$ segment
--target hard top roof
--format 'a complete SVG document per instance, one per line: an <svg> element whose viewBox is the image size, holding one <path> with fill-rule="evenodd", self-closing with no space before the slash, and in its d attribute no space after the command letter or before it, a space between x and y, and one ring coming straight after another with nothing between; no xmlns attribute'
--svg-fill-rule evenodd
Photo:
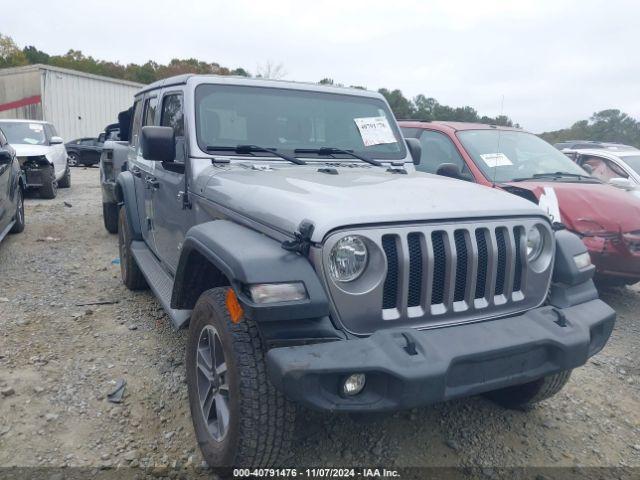
<svg viewBox="0 0 640 480"><path fill-rule="evenodd" d="M240 76L208 75L184 74L167 78L150 84L141 89L136 95L137 96L149 91L165 87L176 85L184 85L215 84L226 85L249 86L298 90L311 91L377 98L385 98L377 92L348 87L344 87L306 82L301 82L255 78L251 78Z"/></svg>

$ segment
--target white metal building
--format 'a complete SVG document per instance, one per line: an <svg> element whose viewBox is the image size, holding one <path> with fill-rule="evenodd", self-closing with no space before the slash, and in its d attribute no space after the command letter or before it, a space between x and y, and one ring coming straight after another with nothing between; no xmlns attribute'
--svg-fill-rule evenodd
<svg viewBox="0 0 640 480"><path fill-rule="evenodd" d="M96 137L108 124L117 122L117 114L132 105L134 95L143 85L138 83L45 65L39 64L21 67L0 69L0 118L11 118L45 120L54 124L59 134L66 141L82 137Z"/></svg>

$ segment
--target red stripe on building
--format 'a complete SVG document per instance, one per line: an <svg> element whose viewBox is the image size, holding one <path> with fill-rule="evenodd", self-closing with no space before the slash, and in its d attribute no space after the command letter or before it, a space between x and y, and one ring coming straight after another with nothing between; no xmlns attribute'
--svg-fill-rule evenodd
<svg viewBox="0 0 640 480"><path fill-rule="evenodd" d="M3 111L15 109L22 107L41 103L41 96L39 95L29 97L19 100L2 104L0 104L0 111Z"/></svg>

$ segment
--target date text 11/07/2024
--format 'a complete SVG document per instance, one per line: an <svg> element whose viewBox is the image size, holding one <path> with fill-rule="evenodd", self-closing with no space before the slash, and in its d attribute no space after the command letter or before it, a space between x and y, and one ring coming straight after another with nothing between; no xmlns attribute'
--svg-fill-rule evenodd
<svg viewBox="0 0 640 480"><path fill-rule="evenodd" d="M270 477L292 478L296 477L315 478L354 478L358 477L365 478L399 478L400 474L397 470L393 470L381 468L311 468L304 469L285 468L260 468L256 469L233 469L233 478L246 478L255 477L259 478Z"/></svg>

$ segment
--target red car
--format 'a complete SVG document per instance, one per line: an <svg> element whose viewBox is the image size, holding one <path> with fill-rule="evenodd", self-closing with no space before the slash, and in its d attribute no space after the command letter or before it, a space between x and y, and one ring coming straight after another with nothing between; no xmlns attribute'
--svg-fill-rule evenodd
<svg viewBox="0 0 640 480"><path fill-rule="evenodd" d="M421 163L415 167L420 171L457 178L503 189L537 203L549 213L554 223L560 223L583 239L597 268L598 279L609 284L632 284L640 281L640 199L594 178L559 151L535 135L520 129L468 123L403 121L399 123L406 138L419 138L422 148Z"/></svg>

